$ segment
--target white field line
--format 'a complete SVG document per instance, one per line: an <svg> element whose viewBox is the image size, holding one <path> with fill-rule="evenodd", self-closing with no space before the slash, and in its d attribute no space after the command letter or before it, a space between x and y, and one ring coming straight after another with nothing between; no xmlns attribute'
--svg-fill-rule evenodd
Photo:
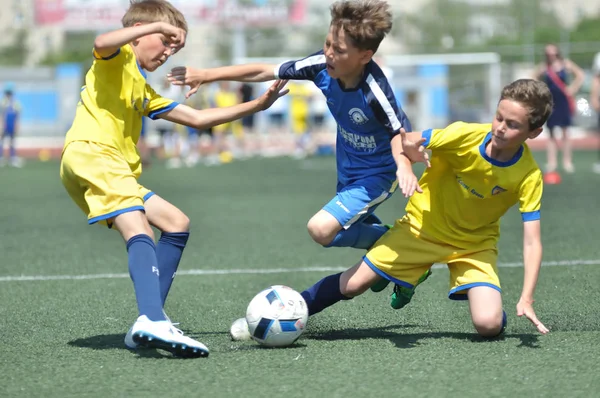
<svg viewBox="0 0 600 398"><path fill-rule="evenodd" d="M312 272L338 272L343 271L348 267L318 266L311 267L289 268L237 269L200 269L182 270L176 273L179 275L231 275L256 274L301 273ZM105 274L71 275L30 275L8 276L0 276L0 282L39 281L74 280L113 279L129 278L129 273L107 273ZM600 265L600 259L595 260L573 260L551 261L543 262L543 267L554 266L598 265ZM506 263L499 263L497 267L508 268L521 267L523 262L510 262ZM443 264L436 264L433 268L441 268L446 266Z"/></svg>

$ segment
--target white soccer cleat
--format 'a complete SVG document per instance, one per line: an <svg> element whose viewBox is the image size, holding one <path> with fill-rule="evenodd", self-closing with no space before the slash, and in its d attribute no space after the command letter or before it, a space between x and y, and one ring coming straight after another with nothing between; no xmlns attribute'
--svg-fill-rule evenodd
<svg viewBox="0 0 600 398"><path fill-rule="evenodd" d="M244 341L251 340L251 335L249 331L249 327L247 322L245 318L241 318L234 321L230 329L230 336L233 341Z"/></svg>
<svg viewBox="0 0 600 398"><path fill-rule="evenodd" d="M200 357L206 357L210 354L208 348L203 344L195 340L183 335L183 332L175 327L170 321L151 321L145 315L141 315L126 336L125 343L129 348L135 348L139 346L150 348L155 348L168 351L177 356L193 358ZM128 341L128 337L131 333L131 340ZM131 347L131 341L135 346Z"/></svg>
<svg viewBox="0 0 600 398"><path fill-rule="evenodd" d="M133 335L132 331L133 329L133 325L128 331L124 339L124 343L127 348L133 350L137 349L138 348L138 344L133 340ZM169 317L167 315L163 309L163 314L166 320L175 326L179 325L179 323L173 323Z"/></svg>

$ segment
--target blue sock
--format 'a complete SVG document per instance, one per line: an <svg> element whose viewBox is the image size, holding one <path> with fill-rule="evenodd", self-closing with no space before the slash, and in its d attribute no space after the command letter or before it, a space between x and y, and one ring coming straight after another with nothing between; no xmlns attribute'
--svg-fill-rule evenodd
<svg viewBox="0 0 600 398"><path fill-rule="evenodd" d="M505 332L505 331L507 324L507 316L505 311L503 309L503 313L502 326L500 333L499 331L499 335L500 335Z"/></svg>
<svg viewBox="0 0 600 398"><path fill-rule="evenodd" d="M9 150L10 158L12 159L16 158L16 150L15 146L11 144L9 148Z"/></svg>
<svg viewBox="0 0 600 398"><path fill-rule="evenodd" d="M161 298L163 307L167 297L180 262L181 257L189 237L189 232L173 233L163 232L156 247L156 255L160 274L159 278Z"/></svg>
<svg viewBox="0 0 600 398"><path fill-rule="evenodd" d="M311 287L301 293L307 304L308 309L311 316L342 300L350 300L351 298L345 296L341 293L339 285L340 281L341 273L328 276L322 279Z"/></svg>
<svg viewBox="0 0 600 398"><path fill-rule="evenodd" d="M148 235L142 234L132 237L127 243L128 258L130 276L133 282L140 316L145 314L150 320L155 321L165 320L160 293L159 276L159 272L156 255L156 250L154 242Z"/></svg>
<svg viewBox="0 0 600 398"><path fill-rule="evenodd" d="M332 242L325 247L351 247L359 249L370 249L376 241L384 234L388 231L388 227L383 225L378 225L361 223L357 223L346 229L342 229L334 238Z"/></svg>
<svg viewBox="0 0 600 398"><path fill-rule="evenodd" d="M373 213L370 214L362 220L363 223L370 224L383 224L383 222Z"/></svg>

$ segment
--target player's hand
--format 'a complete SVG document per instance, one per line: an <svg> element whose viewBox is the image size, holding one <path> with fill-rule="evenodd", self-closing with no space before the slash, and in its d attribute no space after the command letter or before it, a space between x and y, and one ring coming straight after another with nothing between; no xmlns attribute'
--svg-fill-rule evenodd
<svg viewBox="0 0 600 398"><path fill-rule="evenodd" d="M288 80L277 80L271 85L267 91L260 96L257 100L260 110L264 110L269 108L276 100L285 95L289 92L289 88L284 90L285 85L287 84Z"/></svg>
<svg viewBox="0 0 600 398"><path fill-rule="evenodd" d="M408 157L411 162L415 163L420 162L424 163L427 167L431 167L429 156L423 145L427 139L422 138L415 142L404 138L403 139L402 143L404 155ZM403 128L400 132L404 132Z"/></svg>
<svg viewBox="0 0 600 398"><path fill-rule="evenodd" d="M167 74L167 78L173 85L180 86L189 86L190 90L185 95L186 99L190 98L194 94L198 91L199 88L205 81L203 70L182 66L171 68L171 72Z"/></svg>
<svg viewBox="0 0 600 398"><path fill-rule="evenodd" d="M172 54L177 52L185 46L186 34L185 30L176 27L163 21L160 25L160 31L164 36L167 42L172 50Z"/></svg>
<svg viewBox="0 0 600 398"><path fill-rule="evenodd" d="M402 192L405 197L411 197L415 192L422 193L422 189L419 184L417 176L414 174L410 160L406 156L406 161L402 162L402 161L399 162L397 172L398 186Z"/></svg>
<svg viewBox="0 0 600 398"><path fill-rule="evenodd" d="M517 304L516 309L517 307L517 315L520 317L525 316L535 325L537 329L540 333L545 334L549 332L549 331L538 319L533 309L533 301L529 301L521 298Z"/></svg>

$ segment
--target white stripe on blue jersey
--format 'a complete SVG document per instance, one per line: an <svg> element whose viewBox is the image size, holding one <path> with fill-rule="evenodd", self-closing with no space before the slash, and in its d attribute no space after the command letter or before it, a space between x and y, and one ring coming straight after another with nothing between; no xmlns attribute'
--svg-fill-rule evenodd
<svg viewBox="0 0 600 398"><path fill-rule="evenodd" d="M394 131L399 131L402 125L395 111L380 86L375 80L372 74L369 74L366 80L370 88L378 102L381 106L387 117Z"/></svg>

